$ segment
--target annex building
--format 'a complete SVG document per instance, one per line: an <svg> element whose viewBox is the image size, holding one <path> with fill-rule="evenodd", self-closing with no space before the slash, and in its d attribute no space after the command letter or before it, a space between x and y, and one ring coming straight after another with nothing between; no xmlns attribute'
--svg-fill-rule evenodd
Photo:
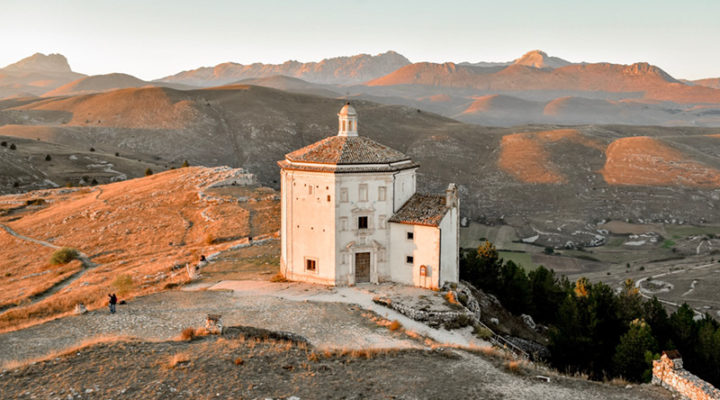
<svg viewBox="0 0 720 400"><path fill-rule="evenodd" d="M389 281L427 288L437 288L448 282L457 282L459 278L458 226L459 204L457 189L452 183L442 195L416 193L416 171L419 166L403 153L358 134L358 115L349 102L339 111L339 130L337 134L290 153L278 163L281 168L281 271L287 279L341 286L353 285L365 282L377 283Z"/></svg>

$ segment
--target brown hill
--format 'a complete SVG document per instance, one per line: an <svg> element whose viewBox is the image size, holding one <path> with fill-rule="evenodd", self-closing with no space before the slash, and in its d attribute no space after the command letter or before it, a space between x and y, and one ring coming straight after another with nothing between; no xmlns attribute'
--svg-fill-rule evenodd
<svg viewBox="0 0 720 400"><path fill-rule="evenodd" d="M569 218L578 221L613 218L680 219L687 221L717 219L712 205L720 187L692 187L692 197L687 194L681 178L650 186L630 186L606 182L601 172L607 160L604 148L617 139L635 136L652 137L681 152L685 158L714 169L720 169L720 140L705 135L719 134L718 129L611 126L578 126L578 136L603 145L593 146L561 135L562 140L549 140L541 136L520 137L545 152L546 159L536 157L540 152L526 154L524 162L545 166L563 179L563 184L537 183L500 167L504 136L558 130L558 126L538 126L507 128L491 128L465 124L414 108L384 105L358 100L353 103L360 115L360 133L409 155L421 165L419 183L421 191L442 191L448 182L458 182L463 198L463 215L490 221L503 215L512 215L520 221L547 214L547 221ZM193 165L244 167L256 175L261 183L277 188L279 170L274 163L287 153L337 133L336 113L344 100L285 92L256 86L235 85L201 90L179 91L166 88L128 89L93 95L0 102L0 123L9 124L0 131L9 140L20 137L45 140L85 152L92 145L112 163L113 153L118 151L123 159L136 159L155 164L154 171L179 165L185 158ZM1 190L13 191L9 181ZM45 163L39 156L32 164ZM653 148L647 148L647 154L653 154ZM643 154L643 147L637 147L639 154Z"/></svg>
<svg viewBox="0 0 720 400"><path fill-rule="evenodd" d="M661 143L656 139L645 137L629 137L616 140L609 145L606 151L606 163L601 172L608 183L618 185L678 186L720 188L720 169L700 163L679 151Z"/></svg>
<svg viewBox="0 0 720 400"><path fill-rule="evenodd" d="M148 83L130 75L117 73L102 75L88 76L69 83L48 92L43 95L44 97L84 94L120 89L146 86Z"/></svg>
<svg viewBox="0 0 720 400"><path fill-rule="evenodd" d="M720 78L710 78L706 79L703 79L691 81L693 84L709 87L715 89L720 89Z"/></svg>
<svg viewBox="0 0 720 400"><path fill-rule="evenodd" d="M621 65L604 63L568 65L552 69L541 69L516 63L497 71L491 69L456 65L452 63L439 64L425 63L416 63L401 68L390 74L366 83L371 86L414 85L472 88L477 90L504 91L561 91L621 93L627 97L639 97L658 100L674 101L679 103L720 102L720 90L699 86L691 86L681 83L659 68L645 63L638 63L630 65Z"/></svg>
<svg viewBox="0 0 720 400"><path fill-rule="evenodd" d="M39 53L38 53L0 69L0 97L8 97L22 95L38 95L85 76L82 74L76 73L71 70L66 58L59 54L54 54L46 55Z"/></svg>
<svg viewBox="0 0 720 400"><path fill-rule="evenodd" d="M515 60L513 64L528 66L542 69L547 68L552 69L569 65L573 63L557 57L552 57L540 50L534 50L525 54L521 57Z"/></svg>
<svg viewBox="0 0 720 400"><path fill-rule="evenodd" d="M82 303L91 308L104 306L108 291L122 291L122 297L156 291L188 279L184 263L196 263L201 253L206 255L248 242L249 235L256 240L273 237L278 229L279 203L271 189L248 185L252 177L236 169L191 167L174 170L144 178L90 188L35 191L20 195L3 196L0 202L0 249L4 274L0 279L0 309L6 309L0 316L0 330L17 329L22 323L46 318L71 311L75 304ZM49 258L54 249L49 246L72 247L87 255L83 261L64 265L50 265Z"/></svg>
<svg viewBox="0 0 720 400"><path fill-rule="evenodd" d="M366 54L361 54L349 57L342 57L330 58L317 62L302 63L297 61L288 61L282 64L268 64L256 63L248 65L233 63L225 63L210 67L205 67L183 72L160 79L158 81L180 83L198 86L214 86L226 84L244 79L282 75L297 78L316 83L332 83L347 84L363 82L385 75L401 67L410 63L404 56L392 51L373 56Z"/></svg>

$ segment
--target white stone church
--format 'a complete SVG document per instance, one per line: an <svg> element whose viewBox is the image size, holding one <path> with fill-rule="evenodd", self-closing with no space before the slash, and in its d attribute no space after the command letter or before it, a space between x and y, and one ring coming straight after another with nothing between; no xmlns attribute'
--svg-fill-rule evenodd
<svg viewBox="0 0 720 400"><path fill-rule="evenodd" d="M426 288L437 288L448 282L457 282L459 278L458 226L459 200L455 184L450 184L444 195L431 195L416 193L416 171L419 166L404 154L358 134L358 120L356 110L348 103L339 112L339 133L288 154L278 163L281 168L281 271L287 279L341 286L390 281Z"/></svg>

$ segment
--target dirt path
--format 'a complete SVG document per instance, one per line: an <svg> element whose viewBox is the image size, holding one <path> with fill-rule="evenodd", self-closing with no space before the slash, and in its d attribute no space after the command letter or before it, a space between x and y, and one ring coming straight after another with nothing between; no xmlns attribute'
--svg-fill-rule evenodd
<svg viewBox="0 0 720 400"><path fill-rule="evenodd" d="M99 267L100 265L93 262L90 259L85 253L78 252L78 259L84 267L77 272L58 282L46 290L31 297L30 299L32 304L39 302L60 291L79 279L89 270ZM19 234L7 225L0 224L0 228L2 228L9 234L19 239L54 249L60 249L61 247L42 240L29 237ZM17 307L18 306L12 306L1 310L4 312ZM27 306L29 304L23 304L23 306Z"/></svg>
<svg viewBox="0 0 720 400"><path fill-rule="evenodd" d="M693 270L704 269L717 266L717 263L713 263L671 271L650 276L636 280L635 287L639 289L640 295L647 299L651 300L653 296L646 293L644 291L641 287L642 283L650 278L655 279L674 274L684 273ZM658 301L664 304L677 308L681 307L681 304L659 298L655 293L654 296L658 297ZM681 295L683 296L690 294L695 288L696 280L691 285L691 289ZM703 316L705 312L693 308L693 310L697 316Z"/></svg>

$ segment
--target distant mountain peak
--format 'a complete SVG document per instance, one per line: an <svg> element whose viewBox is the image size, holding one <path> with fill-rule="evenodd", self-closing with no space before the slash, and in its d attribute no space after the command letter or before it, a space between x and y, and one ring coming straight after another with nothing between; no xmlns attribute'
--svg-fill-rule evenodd
<svg viewBox="0 0 720 400"><path fill-rule="evenodd" d="M7 71L30 72L72 72L65 55L54 53L47 55L40 53L36 53L31 56L25 58L15 63L9 65L2 69Z"/></svg>
<svg viewBox="0 0 720 400"><path fill-rule="evenodd" d="M566 60L556 57L549 56L548 54L540 50L532 50L521 57L515 60L513 64L527 66L541 69L542 68L549 68L553 69L573 64Z"/></svg>

